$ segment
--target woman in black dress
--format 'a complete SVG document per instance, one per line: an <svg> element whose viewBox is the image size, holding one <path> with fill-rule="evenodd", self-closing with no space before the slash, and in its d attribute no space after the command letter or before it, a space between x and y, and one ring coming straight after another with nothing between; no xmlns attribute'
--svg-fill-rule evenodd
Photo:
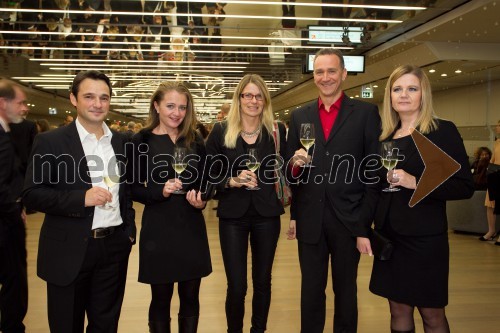
<svg viewBox="0 0 500 333"><path fill-rule="evenodd" d="M472 178L465 149L458 130L452 122L439 119L434 115L430 83L424 72L420 68L407 65L398 68L392 73L386 86L384 104L382 112L382 128L381 141L393 140L399 151L398 156L404 156L404 160L400 160L394 170L386 176L401 191L395 192L381 192L375 216L375 228L392 240L394 244L394 250L391 258L383 262L375 257L369 290L388 299L391 313L391 332L415 332L413 315L415 306L423 318L424 332L450 332L444 309L448 302L449 250L447 231L446 200L466 199L472 196L474 190ZM461 169L434 189L431 193L411 208L409 202L424 171L425 165L410 134L413 130L417 130L438 147L461 165ZM436 175L438 166L433 166L433 174Z"/></svg>
<svg viewBox="0 0 500 333"><path fill-rule="evenodd" d="M216 123L207 140L207 155L212 157L212 174L222 175L217 187L218 202L219 232L222 253L228 284L226 300L226 315L228 328L227 332L243 332L244 305L247 288L247 256L249 239L252 253L252 276L254 292L252 302L251 333L265 332L271 297L271 272L280 231L280 215L285 212L275 192L273 164L276 158L276 152L273 131L274 126L270 95L263 79L259 75L249 74L244 76L237 86L227 120ZM257 149L261 164L255 172L249 170L245 162L249 160L248 151L252 148ZM280 151L286 151L285 142L286 128L280 123L278 127L280 135Z"/></svg>
<svg viewBox="0 0 500 333"><path fill-rule="evenodd" d="M139 282L151 284L152 298L149 311L149 322L150 332L170 332L170 305L174 284L178 282L178 291L180 299L179 322L179 332L186 333L196 332L199 314L199 290L202 277L209 275L212 270L206 228L202 210L205 206L205 202L201 200L200 180L206 155L203 139L196 132L196 119L192 96L187 88L181 82L167 82L161 84L151 98L148 125L133 137L133 198L145 205L143 215L139 246ZM172 166L173 152L176 146L187 148L188 168L177 178ZM180 189L187 190L187 194L176 194L172 192Z"/></svg>

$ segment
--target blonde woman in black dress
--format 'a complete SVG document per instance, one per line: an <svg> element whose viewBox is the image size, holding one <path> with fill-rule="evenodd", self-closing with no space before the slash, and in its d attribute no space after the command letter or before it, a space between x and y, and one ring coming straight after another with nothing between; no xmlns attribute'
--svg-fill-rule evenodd
<svg viewBox="0 0 500 333"><path fill-rule="evenodd" d="M386 86L382 117L382 128L381 141L393 140L404 160L400 161L389 177L400 191L396 192L381 192L375 215L375 227L388 236L395 244L392 257L384 262L375 257L370 285L370 291L388 299L391 313L391 332L415 332L414 321L414 311L416 307L423 319L424 331L436 333L449 332L449 328L445 313L445 307L448 303L449 251L447 231L446 201L470 198L473 194L474 187L467 156L460 134L452 122L439 119L434 115L430 83L424 72L418 67L408 65L397 68L391 75ZM416 129L461 165L461 169L414 206L410 207L409 202L423 173L425 165L410 135L412 129ZM383 173L384 184L380 187L388 187Z"/></svg>
<svg viewBox="0 0 500 333"><path fill-rule="evenodd" d="M149 310L149 322L150 332L159 333L170 332L170 303L173 292L174 283L178 283L178 291L180 299L179 322L179 333L193 333L197 331L199 312L199 290L202 277L209 275L212 270L206 228L202 210L205 206L205 202L201 200L200 181L206 154L203 140L196 132L196 119L192 96L186 86L179 82L167 82L161 84L151 98L148 125L133 137L133 198L145 205L143 215L139 246L139 282L151 284L152 298ZM176 176L172 166L172 156L175 146L187 148L188 166L182 176ZM174 194L179 189L187 190L187 194Z"/></svg>

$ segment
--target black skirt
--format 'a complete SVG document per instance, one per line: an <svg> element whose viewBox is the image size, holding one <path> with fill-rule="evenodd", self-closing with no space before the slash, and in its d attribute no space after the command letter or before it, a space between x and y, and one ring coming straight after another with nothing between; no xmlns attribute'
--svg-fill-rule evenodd
<svg viewBox="0 0 500 333"><path fill-rule="evenodd" d="M370 283L370 292L396 302L418 307L441 308L445 307L448 303L449 252L448 235L444 233L438 235L422 236L403 236L395 233L389 225L387 222L383 231L394 243L394 249L391 259L382 261L375 258Z"/></svg>

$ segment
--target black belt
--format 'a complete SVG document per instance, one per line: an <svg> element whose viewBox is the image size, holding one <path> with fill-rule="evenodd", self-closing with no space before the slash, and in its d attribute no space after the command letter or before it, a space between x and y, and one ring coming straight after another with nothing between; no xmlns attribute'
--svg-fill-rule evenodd
<svg viewBox="0 0 500 333"><path fill-rule="evenodd" d="M116 227L108 227L106 228L99 228L91 230L91 237L97 239L106 237L110 235L115 232Z"/></svg>

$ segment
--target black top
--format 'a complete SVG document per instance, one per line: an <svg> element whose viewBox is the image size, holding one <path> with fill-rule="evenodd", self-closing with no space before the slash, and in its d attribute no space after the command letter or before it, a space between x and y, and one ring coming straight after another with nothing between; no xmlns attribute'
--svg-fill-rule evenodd
<svg viewBox="0 0 500 333"><path fill-rule="evenodd" d="M261 137L254 143L262 163L257 171L259 190L247 191L246 187L236 188L225 188L227 178L237 176L239 172L247 168L244 162L248 150L245 146L246 142L239 136L235 148L228 148L224 146L224 138L227 122L216 123L206 142L208 165L212 166L210 170L211 182L216 184L219 202L217 213L218 218L240 218L246 215L252 205L260 216L267 217L279 216L285 212L276 194L274 164L276 160L276 154L273 133L268 133L266 129L262 128ZM280 148L281 152L286 152L286 130L283 124L278 123L280 134Z"/></svg>
<svg viewBox="0 0 500 333"><path fill-rule="evenodd" d="M148 131L142 131L131 139L134 153L133 173L135 178L132 187L133 199L145 204L142 220L142 225L139 246L139 281L151 284L167 283L191 280L209 275L212 270L206 228L202 210L193 207L187 200L185 194L171 194L167 199L161 194L165 183L176 176L172 166L172 156L175 145L168 135L155 135ZM205 150L202 138L197 137L188 149L189 166L179 177L183 183L185 190L198 189L205 159ZM181 139L176 144L182 146L185 140Z"/></svg>

